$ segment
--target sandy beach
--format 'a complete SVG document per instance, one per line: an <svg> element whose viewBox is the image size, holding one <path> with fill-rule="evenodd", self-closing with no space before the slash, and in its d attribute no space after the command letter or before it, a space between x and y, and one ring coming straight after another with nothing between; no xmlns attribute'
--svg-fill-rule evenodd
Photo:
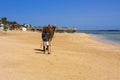
<svg viewBox="0 0 120 80"><path fill-rule="evenodd" d="M41 46L42 43L41 38L41 33L35 32L31 32L13 31L9 31L6 33L2 31L0 31L0 80L120 80L120 46L116 46L98 41L94 40L90 35L82 33L55 33L52 43L52 51L50 55L46 54L43 54Z"/></svg>

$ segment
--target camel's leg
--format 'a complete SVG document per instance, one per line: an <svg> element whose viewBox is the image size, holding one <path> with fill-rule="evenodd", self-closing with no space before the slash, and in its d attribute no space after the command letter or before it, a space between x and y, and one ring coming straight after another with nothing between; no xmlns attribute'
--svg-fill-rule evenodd
<svg viewBox="0 0 120 80"><path fill-rule="evenodd" d="M48 50L48 54L52 53L50 51L50 46L49 45L47 46Z"/></svg>
<svg viewBox="0 0 120 80"><path fill-rule="evenodd" d="M44 54L46 51L46 47L44 45L43 48Z"/></svg>
<svg viewBox="0 0 120 80"><path fill-rule="evenodd" d="M51 46L51 42L49 41L47 46L48 52L49 55L51 52L50 48Z"/></svg>

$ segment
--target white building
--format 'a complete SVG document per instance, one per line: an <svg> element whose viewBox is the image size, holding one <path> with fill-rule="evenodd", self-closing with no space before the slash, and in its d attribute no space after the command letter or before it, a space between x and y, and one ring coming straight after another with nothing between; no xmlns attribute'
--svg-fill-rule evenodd
<svg viewBox="0 0 120 80"><path fill-rule="evenodd" d="M0 24L0 29L4 30L2 29L4 29L4 24Z"/></svg>

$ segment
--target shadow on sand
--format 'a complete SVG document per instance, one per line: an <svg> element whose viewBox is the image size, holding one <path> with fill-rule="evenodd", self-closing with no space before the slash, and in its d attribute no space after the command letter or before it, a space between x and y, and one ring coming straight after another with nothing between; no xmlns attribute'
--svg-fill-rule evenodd
<svg viewBox="0 0 120 80"><path fill-rule="evenodd" d="M35 49L33 50L38 51L34 53L40 54L44 54L43 50L44 51L43 49Z"/></svg>

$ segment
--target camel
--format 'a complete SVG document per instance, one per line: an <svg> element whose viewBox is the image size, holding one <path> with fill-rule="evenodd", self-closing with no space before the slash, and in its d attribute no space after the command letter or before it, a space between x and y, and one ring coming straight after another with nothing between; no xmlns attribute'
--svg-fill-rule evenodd
<svg viewBox="0 0 120 80"><path fill-rule="evenodd" d="M52 27L49 25L47 27L43 27L42 35L43 45L43 50L45 54L46 50L48 50L48 54L50 54L50 49L52 38L53 38L56 27L54 24ZM45 39L45 37L46 37L46 38Z"/></svg>

